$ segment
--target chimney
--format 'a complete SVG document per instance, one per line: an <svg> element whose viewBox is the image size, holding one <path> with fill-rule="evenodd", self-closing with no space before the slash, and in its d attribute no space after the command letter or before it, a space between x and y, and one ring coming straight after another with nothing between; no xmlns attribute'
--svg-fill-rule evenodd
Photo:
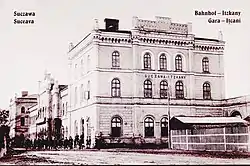
<svg viewBox="0 0 250 166"><path fill-rule="evenodd" d="M98 19L95 19L94 22L94 30L98 30L99 28L99 24Z"/></svg>
<svg viewBox="0 0 250 166"><path fill-rule="evenodd" d="M107 31L113 31L114 32L119 30L119 20L115 19L105 18L104 22L105 20L105 26Z"/></svg>
<svg viewBox="0 0 250 166"><path fill-rule="evenodd" d="M28 91L22 91L21 94L22 92L22 97L28 96Z"/></svg>
<svg viewBox="0 0 250 166"><path fill-rule="evenodd" d="M223 39L223 35L222 31L219 31L218 37L219 38L217 39L222 41Z"/></svg>

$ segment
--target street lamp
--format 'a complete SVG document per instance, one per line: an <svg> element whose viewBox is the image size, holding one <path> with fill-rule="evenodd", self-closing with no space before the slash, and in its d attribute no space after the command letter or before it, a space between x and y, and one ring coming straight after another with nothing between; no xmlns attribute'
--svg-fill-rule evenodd
<svg viewBox="0 0 250 166"><path fill-rule="evenodd" d="M170 122L170 89L168 86L167 91L167 98L168 102L167 100L168 112L168 148L171 149L171 137L170 133L171 135Z"/></svg>

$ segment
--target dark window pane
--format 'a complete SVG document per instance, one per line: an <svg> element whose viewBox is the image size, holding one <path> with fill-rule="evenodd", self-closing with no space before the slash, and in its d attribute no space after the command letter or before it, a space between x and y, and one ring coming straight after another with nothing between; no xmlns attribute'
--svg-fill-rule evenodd
<svg viewBox="0 0 250 166"><path fill-rule="evenodd" d="M120 137L121 135L121 127L122 123L121 125L122 122L120 118L118 117L114 117L111 121L111 136L116 137Z"/></svg>
<svg viewBox="0 0 250 166"><path fill-rule="evenodd" d="M21 107L21 113L25 113L25 107Z"/></svg>
<svg viewBox="0 0 250 166"><path fill-rule="evenodd" d="M152 118L148 117L144 120L145 133L145 137L150 137L154 136L154 120Z"/></svg>
<svg viewBox="0 0 250 166"><path fill-rule="evenodd" d="M25 118L23 117L21 117L21 126L24 126L25 124Z"/></svg>
<svg viewBox="0 0 250 166"><path fill-rule="evenodd" d="M161 136L163 137L167 137L168 135L168 123L167 118L162 118L161 123Z"/></svg>
<svg viewBox="0 0 250 166"><path fill-rule="evenodd" d="M161 81L160 84L160 98L167 98L168 96L168 83L165 81Z"/></svg>
<svg viewBox="0 0 250 166"><path fill-rule="evenodd" d="M177 81L176 84L175 88L176 90L176 98L179 99L183 99L184 97L184 90L183 83L181 81Z"/></svg>
<svg viewBox="0 0 250 166"><path fill-rule="evenodd" d="M205 57L204 59L203 57L202 64L202 68L203 72L209 72L209 61L207 57Z"/></svg>
<svg viewBox="0 0 250 166"><path fill-rule="evenodd" d="M119 52L116 51L112 53L112 67L120 67L120 57Z"/></svg>
<svg viewBox="0 0 250 166"><path fill-rule="evenodd" d="M167 68L167 59L165 54L161 54L159 61L161 62L159 62L160 66L160 70L166 70Z"/></svg>
<svg viewBox="0 0 250 166"><path fill-rule="evenodd" d="M144 56L144 69L151 69L151 57L149 53L146 53Z"/></svg>
<svg viewBox="0 0 250 166"><path fill-rule="evenodd" d="M147 98L152 98L152 82L149 80L145 80L144 83L144 97Z"/></svg>
<svg viewBox="0 0 250 166"><path fill-rule="evenodd" d="M112 80L111 85L111 96L114 97L120 97L121 93L120 87L120 83L119 79L116 78Z"/></svg>
<svg viewBox="0 0 250 166"><path fill-rule="evenodd" d="M211 99L211 88L209 83L204 83L203 86L203 99Z"/></svg>
<svg viewBox="0 0 250 166"><path fill-rule="evenodd" d="M182 59L181 55L177 55L175 59L175 65L176 71L182 71Z"/></svg>

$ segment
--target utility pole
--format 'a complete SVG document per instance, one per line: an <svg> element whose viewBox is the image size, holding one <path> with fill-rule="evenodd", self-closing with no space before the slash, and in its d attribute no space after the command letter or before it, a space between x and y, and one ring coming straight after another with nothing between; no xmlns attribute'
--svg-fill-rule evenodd
<svg viewBox="0 0 250 166"><path fill-rule="evenodd" d="M171 118L170 113L170 88L168 87L167 91L167 95L168 103L167 101L168 113L168 148L171 149L171 136L170 121L170 116Z"/></svg>
<svg viewBox="0 0 250 166"><path fill-rule="evenodd" d="M39 112L40 106L40 90L41 86L41 82L39 79L38 84L38 106L37 110L38 108L37 112ZM36 125L36 140L37 138L37 123Z"/></svg>

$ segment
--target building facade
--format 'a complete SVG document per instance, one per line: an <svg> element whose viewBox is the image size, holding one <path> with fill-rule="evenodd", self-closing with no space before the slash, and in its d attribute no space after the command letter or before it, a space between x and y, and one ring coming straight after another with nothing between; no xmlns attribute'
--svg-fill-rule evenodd
<svg viewBox="0 0 250 166"><path fill-rule="evenodd" d="M119 30L119 20L113 19L105 19L105 28L100 28L96 19L93 30L81 41L77 45L70 44L70 49L68 53L69 85L60 85L49 73L45 73L44 80L40 82L38 95L32 99L24 94L22 98L16 98L9 107L12 114L12 126L21 126L20 117L29 117L29 122L23 127L12 127L16 133L23 133L32 139L39 137L55 139L66 138L84 135L84 143L91 138L91 147L95 147L95 139L97 135L102 135L108 143L130 143L135 138L140 138L146 143L160 144L168 142L168 119L177 116L194 116L198 117L211 116L215 117L236 116L247 119L250 114L249 105L250 98L246 96L237 98L225 99L224 66L224 52L225 44L221 34L215 39L196 37L192 32L192 23L181 24L172 22L169 17L157 17L153 20L143 20L133 16L133 25L131 30ZM22 113L23 106L28 112Z"/></svg>
<svg viewBox="0 0 250 166"><path fill-rule="evenodd" d="M70 123L69 119L70 117L68 115L68 86L62 86L60 89L60 94L59 92L60 98L60 104L61 112L61 116L60 116L62 121L61 132L63 138L69 138L70 134L69 136L69 129Z"/></svg>
<svg viewBox="0 0 250 166"><path fill-rule="evenodd" d="M63 111L62 107L63 107L62 103L61 90L63 90L67 89L67 85L59 85L57 80L54 80L50 73L45 73L44 80L40 82L38 99L38 103L36 107L33 108L34 112L36 116L35 124L36 130L31 130L31 134L32 133L36 132L37 137L41 137L51 139L56 139L54 138L60 139L62 136L62 116L64 115L62 111Z"/></svg>
<svg viewBox="0 0 250 166"><path fill-rule="evenodd" d="M33 95L29 95L26 91L22 92L22 97L16 97L15 100L11 100L10 107L10 124L11 128L10 130L10 134L12 138L20 136L24 139L29 138L32 140L39 138L46 138L55 139L55 137L60 138L65 135L62 135L62 116L65 122L67 120L66 116L67 106L67 85L59 85L57 80L55 81L51 74L46 72L43 80L39 82L39 89L38 94ZM62 90L65 93L61 93Z"/></svg>
<svg viewBox="0 0 250 166"><path fill-rule="evenodd" d="M32 140L36 139L38 134L37 129L37 123L36 123L38 115L38 104L34 104L36 105L33 105L28 108L29 112L29 126L28 130L29 138Z"/></svg>
<svg viewBox="0 0 250 166"><path fill-rule="evenodd" d="M131 31L119 30L119 20L111 19L105 19L105 29L99 28L97 19L93 30L81 42L74 46L72 45L68 54L70 75L69 95L71 123L70 132L72 136L80 133L84 133L85 138L91 137L94 145L94 137L101 132L104 137L111 138L129 138L139 136L150 142L161 141L167 139L167 123L168 93L170 93L170 103L171 117L176 115L193 116L224 116L223 108L221 107L222 101L225 97L223 57L223 53L225 42L219 39L211 39L196 37L192 32L192 23L185 24L173 23L170 18L164 17L156 17L156 21L148 20L144 20L134 17Z"/></svg>
<svg viewBox="0 0 250 166"><path fill-rule="evenodd" d="M38 96L36 94L28 95L28 91L22 91L22 93L21 97L14 96L16 97L14 99L10 101L10 109L9 107L10 113L10 136L11 138L19 136L22 138L28 137L29 135L28 131L29 129L29 112L28 108L32 106L37 104L37 100Z"/></svg>

